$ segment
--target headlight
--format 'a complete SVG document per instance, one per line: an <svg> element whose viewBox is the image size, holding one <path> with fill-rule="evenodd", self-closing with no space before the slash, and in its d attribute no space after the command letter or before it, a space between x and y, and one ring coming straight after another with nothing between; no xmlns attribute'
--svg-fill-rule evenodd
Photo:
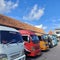
<svg viewBox="0 0 60 60"><path fill-rule="evenodd" d="M0 54L0 60L8 60L7 57L7 55L5 54Z"/></svg>

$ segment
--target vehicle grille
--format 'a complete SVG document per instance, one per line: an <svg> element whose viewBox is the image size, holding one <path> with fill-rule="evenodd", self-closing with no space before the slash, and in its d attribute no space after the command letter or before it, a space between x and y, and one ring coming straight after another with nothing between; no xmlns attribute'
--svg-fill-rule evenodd
<svg viewBox="0 0 60 60"><path fill-rule="evenodd" d="M35 49L40 49L40 46L36 46Z"/></svg>
<svg viewBox="0 0 60 60"><path fill-rule="evenodd" d="M12 56L11 55L11 60L13 60L21 56L19 55L21 54L17 54Z"/></svg>

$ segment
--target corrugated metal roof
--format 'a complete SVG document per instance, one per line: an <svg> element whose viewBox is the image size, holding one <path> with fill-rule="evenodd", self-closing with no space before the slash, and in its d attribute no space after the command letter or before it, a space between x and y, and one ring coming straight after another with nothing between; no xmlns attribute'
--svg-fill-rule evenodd
<svg viewBox="0 0 60 60"><path fill-rule="evenodd" d="M0 14L0 25L4 25L16 28L21 29L31 30L32 31L41 33L45 33L43 29L40 29L33 26L19 21L6 16Z"/></svg>

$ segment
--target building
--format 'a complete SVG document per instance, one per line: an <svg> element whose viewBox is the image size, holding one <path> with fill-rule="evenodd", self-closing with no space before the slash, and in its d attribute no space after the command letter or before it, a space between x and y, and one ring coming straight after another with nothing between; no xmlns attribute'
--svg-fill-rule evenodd
<svg viewBox="0 0 60 60"><path fill-rule="evenodd" d="M60 40L60 28L56 29L55 30L54 32L57 36L58 40Z"/></svg>
<svg viewBox="0 0 60 60"><path fill-rule="evenodd" d="M51 30L47 33L50 35L54 34L55 33Z"/></svg>
<svg viewBox="0 0 60 60"><path fill-rule="evenodd" d="M37 28L31 25L21 22L18 20L16 20L6 16L0 14L0 25L2 25L10 27L15 28L19 30L22 29L29 30L40 33L44 34L45 32L43 29Z"/></svg>

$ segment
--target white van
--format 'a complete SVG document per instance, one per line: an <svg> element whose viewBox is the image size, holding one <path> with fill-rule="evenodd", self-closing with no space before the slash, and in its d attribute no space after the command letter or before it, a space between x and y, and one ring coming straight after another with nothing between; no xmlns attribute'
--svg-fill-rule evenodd
<svg viewBox="0 0 60 60"><path fill-rule="evenodd" d="M0 60L25 60L25 56L24 51L23 41L21 36L19 32L15 29L9 27L1 26L0 27Z"/></svg>

